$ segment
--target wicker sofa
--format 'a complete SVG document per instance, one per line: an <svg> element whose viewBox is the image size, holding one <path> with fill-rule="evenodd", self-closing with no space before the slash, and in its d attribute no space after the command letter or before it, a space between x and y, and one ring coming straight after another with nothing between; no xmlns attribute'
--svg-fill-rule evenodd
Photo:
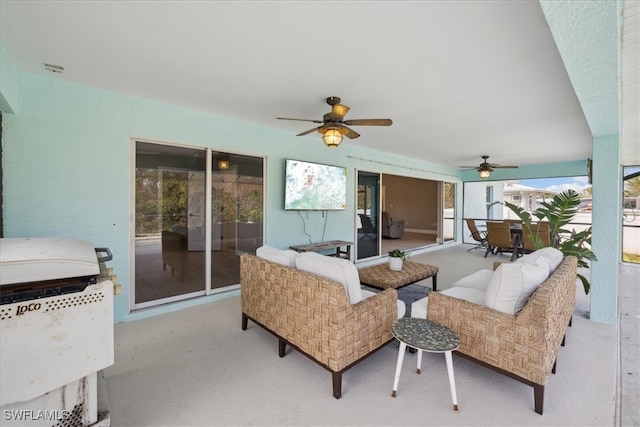
<svg viewBox="0 0 640 427"><path fill-rule="evenodd" d="M570 326L575 303L577 261L574 256L564 258L525 303L523 308L513 315L486 306L478 301L477 296L473 303L465 294L470 283L468 279L442 292L432 292L425 301L418 301L413 304L425 306L427 318L450 328L460 334L460 345L457 354L533 387L535 412L543 414L544 388L551 374L555 373L556 361L560 346L564 344L566 328ZM470 289L472 297L478 294L491 278L491 270L482 270L471 276L483 279L486 283L475 284L476 289ZM495 276L500 263L494 263ZM412 307L412 315L419 309Z"/></svg>
<svg viewBox="0 0 640 427"><path fill-rule="evenodd" d="M400 306L397 300L397 292L392 289L364 295L362 299L352 304L349 300L351 291L345 293L345 285L335 280L248 254L242 254L240 267L241 285L242 329L246 331L249 319L274 334L278 339L280 357L284 357L287 344L304 354L332 373L333 397L340 398L342 393L342 373L392 340L391 325L397 318ZM315 255L333 263L350 262L316 254L301 254L311 259Z"/></svg>

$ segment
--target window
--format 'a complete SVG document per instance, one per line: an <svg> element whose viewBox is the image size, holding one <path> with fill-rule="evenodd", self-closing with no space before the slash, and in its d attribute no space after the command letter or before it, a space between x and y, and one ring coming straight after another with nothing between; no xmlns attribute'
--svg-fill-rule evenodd
<svg viewBox="0 0 640 427"><path fill-rule="evenodd" d="M622 260L625 262L640 263L640 211L638 211L640 203L640 166L633 166L629 167L625 167L623 171L623 195L622 199L623 203L622 238L623 242L622 249Z"/></svg>
<svg viewBox="0 0 640 427"><path fill-rule="evenodd" d="M263 158L218 152L203 148L191 148L137 141L136 146L135 189L134 284L131 297L133 308L142 308L236 288L239 282L239 255L246 252L253 253L263 243Z"/></svg>
<svg viewBox="0 0 640 427"><path fill-rule="evenodd" d="M503 181L477 182L465 182L463 190L463 218L474 218L477 224L482 227L487 220L517 219L517 215L504 205L503 201L510 201L514 204L530 212L536 210L542 202L567 189L572 189L581 195L581 207L573 222L565 228L578 232L591 226L591 186L588 182L587 176L577 176L575 177L560 177ZM475 243L470 237L470 232L464 228L463 243Z"/></svg>

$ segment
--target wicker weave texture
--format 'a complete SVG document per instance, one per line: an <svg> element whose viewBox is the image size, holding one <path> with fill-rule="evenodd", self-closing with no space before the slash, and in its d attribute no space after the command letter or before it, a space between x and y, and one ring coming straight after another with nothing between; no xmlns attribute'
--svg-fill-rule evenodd
<svg viewBox="0 0 640 427"><path fill-rule="evenodd" d="M390 288L396 289L403 286L416 282L423 279L431 277L437 274L439 270L437 266L430 265L407 261L403 261L403 266L401 271L394 271L390 269L387 263L380 264L363 268L358 271L361 282L377 287L385 289Z"/></svg>
<svg viewBox="0 0 640 427"><path fill-rule="evenodd" d="M550 375L567 327L575 307L576 277L577 261L575 257L571 256L565 258L560 265L532 296L525 307L516 315L511 315L466 301L437 293L429 294L428 319L447 326L459 334L461 342L458 351L489 364L541 385L545 385Z"/></svg>
<svg viewBox="0 0 640 427"><path fill-rule="evenodd" d="M244 253L241 257L241 306L244 313L334 371L339 371L376 349L391 339L391 325L397 317L397 293L394 289L385 290L354 305L349 304L346 292L342 284L307 272L284 266Z"/></svg>

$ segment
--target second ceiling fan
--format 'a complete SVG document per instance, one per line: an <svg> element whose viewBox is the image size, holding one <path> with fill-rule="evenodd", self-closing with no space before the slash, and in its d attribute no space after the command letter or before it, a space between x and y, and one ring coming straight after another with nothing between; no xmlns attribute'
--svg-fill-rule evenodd
<svg viewBox="0 0 640 427"><path fill-rule="evenodd" d="M461 168L465 168L470 170L473 169L477 170L481 178L488 178L495 169L502 168L518 168L518 166L505 166L493 163L488 163L487 161L489 157L488 155L484 155L480 157L482 157L483 161L479 166L460 166Z"/></svg>
<svg viewBox="0 0 640 427"><path fill-rule="evenodd" d="M349 112L350 108L340 103L341 99L338 97L328 97L326 101L328 105L332 106L331 112L324 114L322 120L277 117L277 119L284 120L291 120L317 123L321 125L300 133L296 136L302 136L317 131L323 135L323 139L326 145L330 147L337 147L342 140L343 135L353 140L361 135L347 126L389 126L393 123L391 119L364 119L344 120L345 115Z"/></svg>

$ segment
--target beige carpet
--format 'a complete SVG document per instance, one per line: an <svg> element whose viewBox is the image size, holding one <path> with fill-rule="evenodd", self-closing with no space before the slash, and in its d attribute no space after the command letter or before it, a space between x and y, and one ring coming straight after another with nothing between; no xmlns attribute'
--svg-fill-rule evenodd
<svg viewBox="0 0 640 427"><path fill-rule="evenodd" d="M239 296L145 319L116 325L116 364L105 371L112 426L260 425L361 425L372 426L403 425L561 425L565 426L614 425L617 369L618 363L616 328L590 321L578 312L567 334L567 345L560 350L556 373L546 386L544 416L534 413L532 388L454 355L454 364L460 412L452 412L444 357L439 354L426 354L423 360L422 375L415 374L416 355L409 354L405 357L397 398L390 397L398 347L389 345L346 372L343 377L343 397L337 400L332 397L330 373L292 349L284 358L278 358L277 338L251 322L247 331L241 331ZM483 258L481 251L467 253L468 244L415 256L412 260L438 265L441 270L438 278L439 288L444 289L450 281L491 263L498 257ZM578 300L584 313L586 297Z"/></svg>

